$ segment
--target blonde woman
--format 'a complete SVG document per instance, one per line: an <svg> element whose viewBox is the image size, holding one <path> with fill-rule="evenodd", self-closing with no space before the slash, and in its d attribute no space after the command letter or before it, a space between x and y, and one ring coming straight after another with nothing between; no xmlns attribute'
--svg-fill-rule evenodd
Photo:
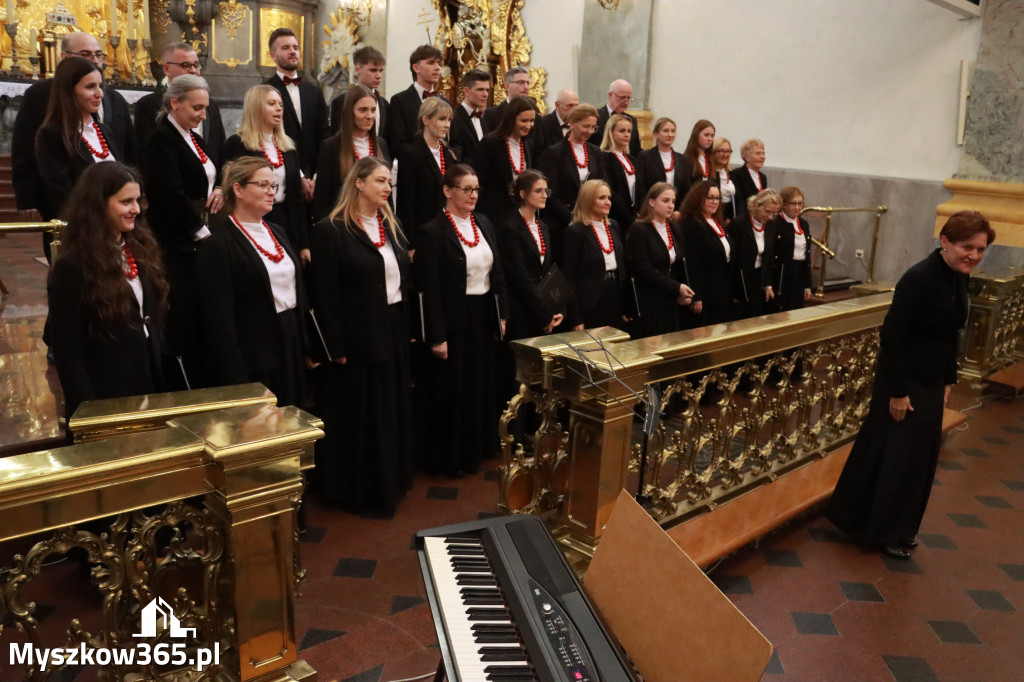
<svg viewBox="0 0 1024 682"><path fill-rule="evenodd" d="M308 228L302 190L302 177L300 171L300 161L294 141L284 132L283 115L283 100L278 90L268 84L252 86L246 93L243 103L242 119L237 133L227 139L223 148L225 163L243 156L247 156L265 159L270 167L278 189L274 197L274 205L267 217L268 221L284 228L291 242L299 251L303 264L309 262L310 256Z"/></svg>
<svg viewBox="0 0 1024 682"><path fill-rule="evenodd" d="M713 142L711 158L712 170L711 181L716 183L721 193L723 220L726 225L739 214L746 212L746 205L738 205L733 199L736 194L736 187L732 179L730 171L730 160L733 152L731 142L725 137L716 137Z"/></svg>
<svg viewBox="0 0 1024 682"><path fill-rule="evenodd" d="M643 199L642 190L644 183L639 173L639 166L637 157L629 153L630 140L633 128L633 121L623 114L613 114L608 119L601 144L601 148L604 153L607 176L612 192L612 217L625 229L633 223Z"/></svg>
<svg viewBox="0 0 1024 682"><path fill-rule="evenodd" d="M576 293L569 305L568 325L577 329L619 325L623 322L621 289L627 278L625 249L618 226L609 216L612 202L610 186L602 180L589 180L581 186L572 216L573 221L566 230L561 265L564 275Z"/></svg>
<svg viewBox="0 0 1024 682"><path fill-rule="evenodd" d="M423 225L437 217L446 202L442 189L445 173L457 163L456 157L446 142L454 113L448 102L439 97L430 97L423 101L418 114L419 130L411 142L400 150L399 157L397 208L399 219L409 239L411 248L415 248L419 232Z"/></svg>
<svg viewBox="0 0 1024 682"><path fill-rule="evenodd" d="M326 355L318 402L325 425L325 438L318 446L317 475L324 498L359 513L390 516L410 484L413 471L413 431L410 386L408 312L414 301L408 245L387 202L391 194L390 167L375 156L361 158L353 167L329 216L312 227L311 240L318 257L311 266L311 299L323 338L319 352Z"/></svg>

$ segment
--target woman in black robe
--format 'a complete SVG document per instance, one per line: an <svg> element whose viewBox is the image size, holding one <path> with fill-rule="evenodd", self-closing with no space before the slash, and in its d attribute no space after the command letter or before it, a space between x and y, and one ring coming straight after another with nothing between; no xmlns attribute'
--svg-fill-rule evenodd
<svg viewBox="0 0 1024 682"><path fill-rule="evenodd" d="M803 308L811 295L811 265L809 224L799 215L805 206L803 193L797 186L786 186L780 192L782 203L782 210L773 220L769 228L774 237L774 269L772 280L776 304L782 311Z"/></svg>
<svg viewBox="0 0 1024 682"><path fill-rule="evenodd" d="M827 512L828 518L848 535L897 559L909 559L929 498L941 444L941 428L944 405L956 378L959 336L968 316L967 284L971 273L996 235L983 215L974 211L962 211L952 215L940 232L940 248L905 273L898 283L880 334L880 349L870 409L836 487Z"/></svg>
<svg viewBox="0 0 1024 682"><path fill-rule="evenodd" d="M498 341L504 336L507 314L505 282L496 236L488 219L475 211L480 181L471 167L458 163L446 172L443 189L446 203L440 214L421 228L415 256L415 278L422 297L424 341L431 355L421 364L422 373L417 383L419 430L418 439L420 457L427 471L455 476L476 471L482 458L496 455L498 407L496 400L495 357Z"/></svg>
<svg viewBox="0 0 1024 682"><path fill-rule="evenodd" d="M533 127L536 113L533 103L528 97L520 96L512 99L504 109L498 127L486 134L480 141L475 153L475 158L470 160L480 179L481 187L478 210L486 216L496 227L515 213L517 204L512 197L511 187L520 174L533 165L531 145L528 136Z"/></svg>
<svg viewBox="0 0 1024 682"><path fill-rule="evenodd" d="M312 228L311 240L316 257L311 263L311 296L323 339L317 354L327 354L320 380L318 405L325 423L325 438L317 444L317 467L315 472L323 498L368 515L391 516L410 484L414 468L413 418L409 361L409 315L415 300L407 243L387 202L391 194L389 166L376 156L365 156L355 163L341 191L338 207Z"/></svg>
<svg viewBox="0 0 1024 682"><path fill-rule="evenodd" d="M774 239L772 219L778 214L782 202L778 193L771 189L766 189L752 197L726 229L735 246L735 258L736 262L734 286L735 297L738 302L736 314L737 319L755 317L774 311L774 303L769 309L769 303L775 298L771 283L774 255Z"/></svg>
<svg viewBox="0 0 1024 682"><path fill-rule="evenodd" d="M683 216L682 231L686 246L688 258L687 263L691 287L695 293L690 310L697 315L701 327L734 320L733 275L735 265L733 241L721 223L720 196L719 188L711 182L703 181L693 186L683 203L681 212Z"/></svg>
<svg viewBox="0 0 1024 682"><path fill-rule="evenodd" d="M636 298L636 314L632 331L633 338L642 338L680 330L680 306L690 306L694 293L687 284L687 272L682 232L679 226L670 221L675 209L675 188L667 183L661 182L653 185L645 198L636 222L629 228L626 240L633 294Z"/></svg>

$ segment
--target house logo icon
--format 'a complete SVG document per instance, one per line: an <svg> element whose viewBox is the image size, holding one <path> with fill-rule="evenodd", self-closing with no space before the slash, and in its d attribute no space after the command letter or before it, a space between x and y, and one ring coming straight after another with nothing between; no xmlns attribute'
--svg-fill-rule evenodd
<svg viewBox="0 0 1024 682"><path fill-rule="evenodd" d="M160 631L168 631L170 637L174 638L195 637L197 628L183 628L169 605L161 597L157 597L143 608L141 618L141 633L136 634L132 637L147 638L156 637Z"/></svg>

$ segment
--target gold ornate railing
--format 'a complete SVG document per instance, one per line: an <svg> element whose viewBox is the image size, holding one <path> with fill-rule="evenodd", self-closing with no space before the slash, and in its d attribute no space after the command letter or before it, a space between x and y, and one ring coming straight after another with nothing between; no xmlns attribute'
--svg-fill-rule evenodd
<svg viewBox="0 0 1024 682"><path fill-rule="evenodd" d="M831 229L832 215L838 213L871 212L875 213L875 222L873 230L871 253L868 269L868 282L874 282L874 269L881 218L888 210L887 206L882 205L871 207L807 207L801 210L800 215L811 213L820 213L825 215L825 224L821 242L811 239L831 257L835 255L830 249L829 242ZM824 287L826 279L827 258L821 261L819 279L815 295L822 298L825 292Z"/></svg>
<svg viewBox="0 0 1024 682"><path fill-rule="evenodd" d="M57 258L61 245L61 231L68 223L55 219L47 222L24 222L0 223L0 235L20 233L50 233L54 236L51 245L51 254L53 261ZM10 294L1 277L0 280L0 295L5 297Z"/></svg>
<svg viewBox="0 0 1024 682"><path fill-rule="evenodd" d="M296 408L280 408L258 399L260 391L250 390L234 407L225 399L199 403L194 394L168 394L160 398L170 402L177 395L179 410L164 404L165 426L80 443L67 447L0 459L0 564L11 568L0 576L0 622L5 623L4 641L37 648L84 646L90 650L132 648L139 641L144 608L158 597L172 607L183 628L196 628L187 643L187 653L219 647L219 661L200 674L190 667L112 663L100 666L100 680L316 680L316 673L297 656L293 609L302 575L297 548L296 513L303 489L301 470L312 466L313 443L323 435L320 421ZM74 574L47 566L56 557L71 553L90 574L75 584ZM54 671L32 663L18 671L19 679L48 680ZM41 625L37 584L50 588L45 601L58 609ZM60 608L62 595L76 605L94 603L93 612L79 613ZM161 627L149 644L168 643L169 632ZM94 423L103 422L98 410L91 411Z"/></svg>
<svg viewBox="0 0 1024 682"><path fill-rule="evenodd" d="M503 454L499 507L504 511L545 515L564 543L584 555L592 553L620 489L636 491L641 432L633 409L649 384L661 387L660 419L649 448L649 462L642 489L653 498L652 514L666 527L705 512L818 458L852 439L867 409L877 350L877 333L892 298L889 293L628 342L618 330L598 329L602 344L580 332L514 342L521 388L500 420Z"/></svg>
<svg viewBox="0 0 1024 682"><path fill-rule="evenodd" d="M971 277L969 288L971 307L963 347L960 371L962 375L974 379L983 378L1004 367L1024 358L1024 269L1017 267L1008 267L1000 270L976 271Z"/></svg>

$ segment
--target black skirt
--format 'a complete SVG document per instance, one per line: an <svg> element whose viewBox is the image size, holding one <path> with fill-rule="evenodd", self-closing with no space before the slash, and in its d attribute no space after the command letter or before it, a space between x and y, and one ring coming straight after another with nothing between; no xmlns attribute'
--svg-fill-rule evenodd
<svg viewBox="0 0 1024 682"><path fill-rule="evenodd" d="M599 296L594 306L581 311L584 327L588 329L597 327L606 326L621 328L623 324L622 315L621 287L618 277L618 271L607 271L602 283Z"/></svg>
<svg viewBox="0 0 1024 682"><path fill-rule="evenodd" d="M632 307L636 309L632 326L632 338L644 338L673 332L681 329L681 316L682 312L677 302L677 296L648 286L634 279L626 288L626 298L635 297L634 301L627 300L627 304L632 303Z"/></svg>
<svg viewBox="0 0 1024 682"><path fill-rule="evenodd" d="M908 411L902 422L896 422L889 413L889 391L876 379L869 415L857 437L828 507L827 517L850 537L869 544L894 545L913 538L918 532L930 494L941 444L944 386L940 380L931 384L911 381L909 396L914 411Z"/></svg>
<svg viewBox="0 0 1024 682"><path fill-rule="evenodd" d="M325 427L325 436L317 445L315 474L322 497L356 512L387 514L394 512L401 498L411 485L414 468L413 418L409 366L409 342L403 302L388 307L392 331L393 361L377 364L325 363L320 377L318 405Z"/></svg>
<svg viewBox="0 0 1024 682"><path fill-rule="evenodd" d="M776 280L775 301L781 310L799 309L805 307L804 291L811 288L811 283L806 275L806 265L804 261L790 260L780 264L780 276Z"/></svg>
<svg viewBox="0 0 1024 682"><path fill-rule="evenodd" d="M249 377L251 381L262 383L276 395L278 405L302 405L303 401L306 370L302 339L302 315L295 307L277 314L276 319L281 332L282 348L281 360L277 367L270 372L256 373Z"/></svg>
<svg viewBox="0 0 1024 682"><path fill-rule="evenodd" d="M482 459L493 457L497 449L497 412L495 358L497 343L496 314L494 297L489 293L484 295L467 295L462 313L464 320L461 334L450 333L448 340L448 358L444 360L435 357L427 346L421 349L420 373L417 380L418 440L422 466L430 473L453 476L478 471Z"/></svg>

